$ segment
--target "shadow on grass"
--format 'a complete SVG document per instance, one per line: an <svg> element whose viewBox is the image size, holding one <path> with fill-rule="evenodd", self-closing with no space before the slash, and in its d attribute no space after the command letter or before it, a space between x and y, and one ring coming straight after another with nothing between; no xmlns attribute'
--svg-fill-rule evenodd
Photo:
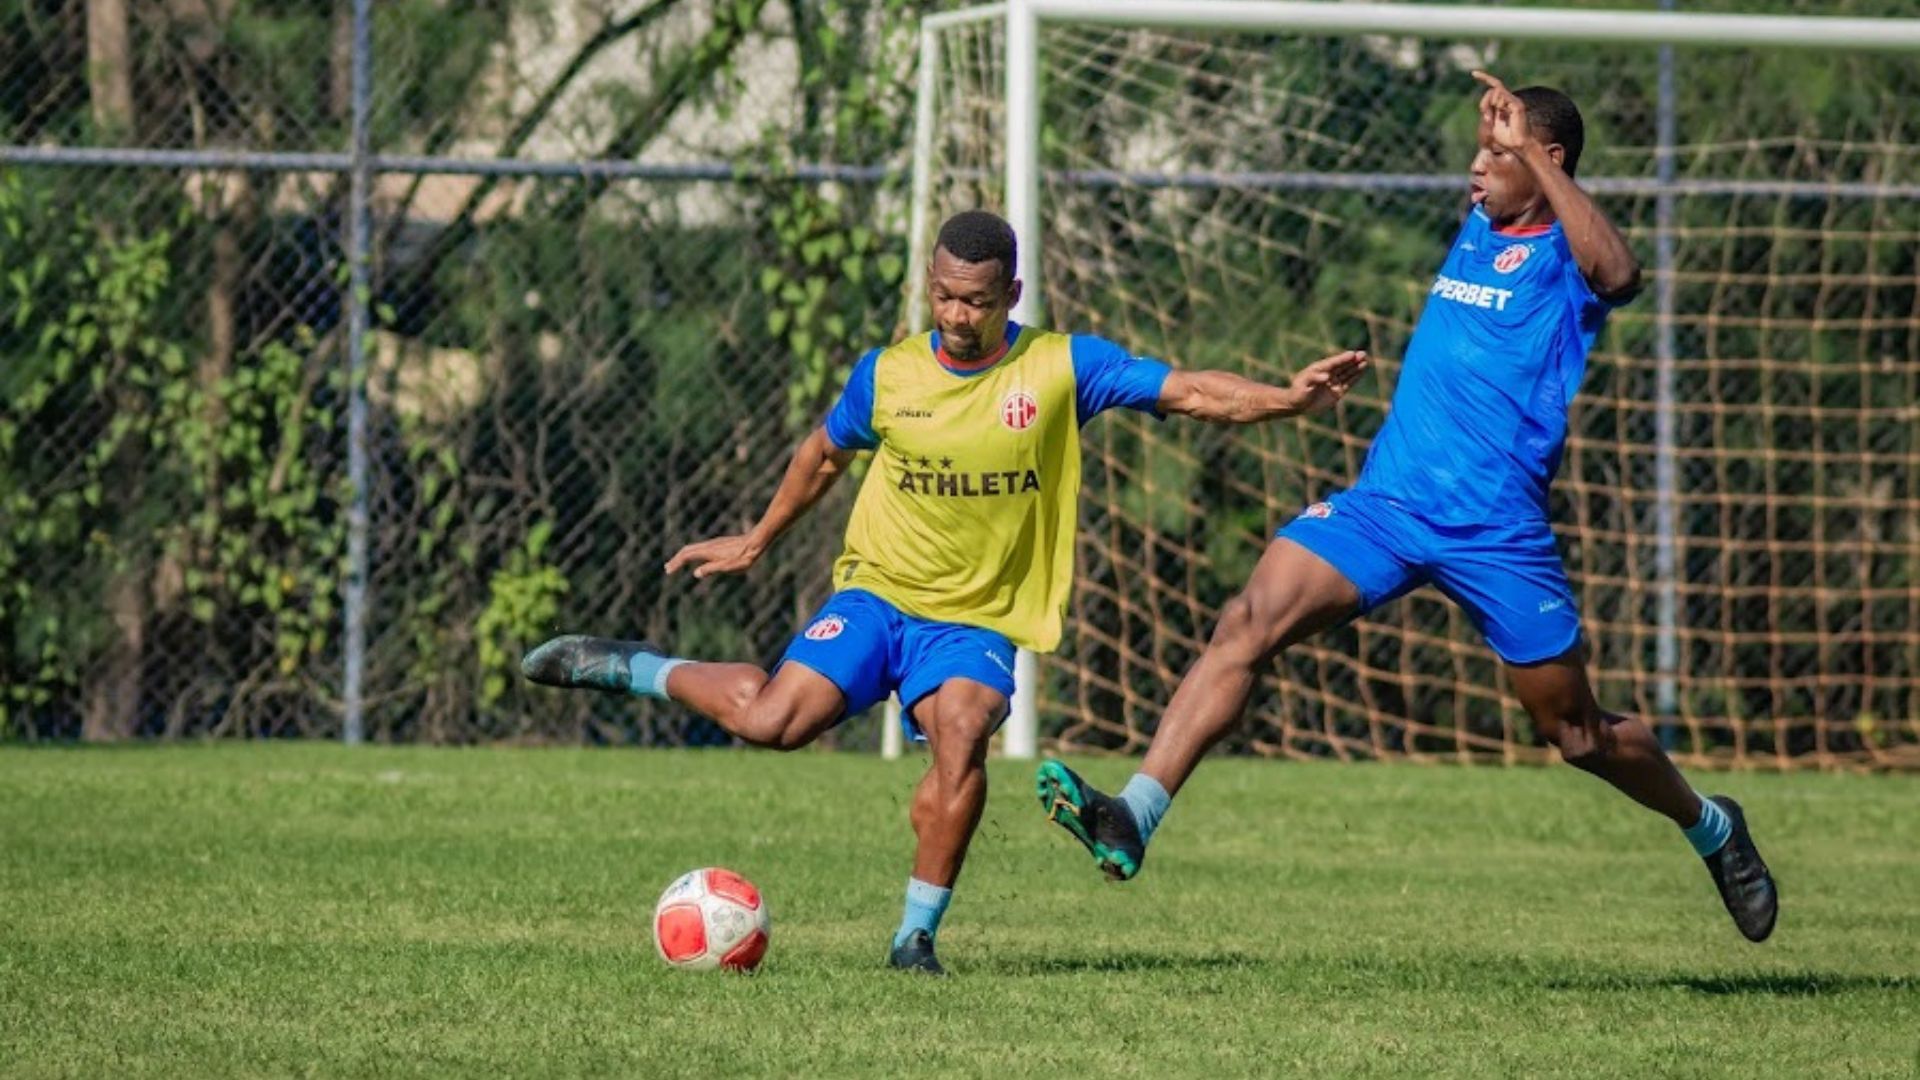
<svg viewBox="0 0 1920 1080"><path fill-rule="evenodd" d="M1847 974L1828 972L1780 972L1712 975L1601 973L1579 978L1553 979L1544 984L1550 989L1588 991L1634 991L1680 989L1713 996L1759 996L1808 997L1867 992L1920 990L1920 976Z"/></svg>
<svg viewBox="0 0 1920 1080"><path fill-rule="evenodd" d="M976 971L1004 976L1037 976L1084 973L1133 973L1158 971L1189 972L1220 970L1256 969L1269 966L1267 961L1259 957L1235 953L1212 953L1189 955L1124 950L1097 954L1072 956L1042 955L1000 955L970 966Z"/></svg>

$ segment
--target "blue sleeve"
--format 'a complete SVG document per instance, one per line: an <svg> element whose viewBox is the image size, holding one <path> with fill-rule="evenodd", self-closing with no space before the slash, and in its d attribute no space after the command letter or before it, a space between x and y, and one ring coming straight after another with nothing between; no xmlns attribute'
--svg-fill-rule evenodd
<svg viewBox="0 0 1920 1080"><path fill-rule="evenodd" d="M1608 301L1595 293L1562 236L1560 240L1565 262L1568 299L1577 315L1579 325L1589 333L1597 332L1609 314L1618 306L1623 306L1631 297L1617 303Z"/></svg>
<svg viewBox="0 0 1920 1080"><path fill-rule="evenodd" d="M830 441L841 450L870 450L879 446L879 438L872 425L877 358L881 351L877 348L868 352L856 363L840 396L828 414L824 425Z"/></svg>
<svg viewBox="0 0 1920 1080"><path fill-rule="evenodd" d="M1162 361L1134 356L1114 342L1090 335L1072 335L1071 356L1076 385L1077 420L1082 424L1107 409L1118 407L1138 410L1160 418L1158 403L1164 383L1172 369Z"/></svg>

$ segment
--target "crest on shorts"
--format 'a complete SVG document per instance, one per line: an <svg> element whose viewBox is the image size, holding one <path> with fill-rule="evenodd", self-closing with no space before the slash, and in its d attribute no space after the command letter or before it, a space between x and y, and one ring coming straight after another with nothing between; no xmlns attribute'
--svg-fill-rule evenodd
<svg viewBox="0 0 1920 1080"><path fill-rule="evenodd" d="M846 626L845 620L840 615L826 615L816 620L806 628L803 635L807 640L820 641L831 640L840 636Z"/></svg>
<svg viewBox="0 0 1920 1080"><path fill-rule="evenodd" d="M1511 273L1522 265L1530 255L1531 249L1529 245L1515 244L1502 249L1496 256L1493 262L1494 269L1503 274Z"/></svg>
<svg viewBox="0 0 1920 1080"><path fill-rule="evenodd" d="M1322 501L1311 505L1301 512L1299 516L1304 519L1321 519L1330 518L1334 512L1334 507L1330 502Z"/></svg>
<svg viewBox="0 0 1920 1080"><path fill-rule="evenodd" d="M1010 429L1017 431L1024 430L1031 426L1037 417L1038 410L1037 401L1033 394L1024 390L1017 390L1008 394L1002 401L1000 413L1003 424Z"/></svg>

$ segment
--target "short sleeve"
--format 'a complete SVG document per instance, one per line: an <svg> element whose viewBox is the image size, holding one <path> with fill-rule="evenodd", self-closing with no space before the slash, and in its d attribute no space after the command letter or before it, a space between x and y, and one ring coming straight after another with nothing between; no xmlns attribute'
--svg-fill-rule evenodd
<svg viewBox="0 0 1920 1080"><path fill-rule="evenodd" d="M1081 425L1109 408L1129 408L1159 417L1158 404L1164 384L1172 369L1169 365L1156 359L1137 357L1113 342L1092 335L1074 335L1071 339L1071 356L1076 385L1077 416Z"/></svg>
<svg viewBox="0 0 1920 1080"><path fill-rule="evenodd" d="M872 424L875 390L875 374L880 348L868 352L856 363L840 396L828 414L824 425L830 441L841 450L870 450L879 446L879 438Z"/></svg>

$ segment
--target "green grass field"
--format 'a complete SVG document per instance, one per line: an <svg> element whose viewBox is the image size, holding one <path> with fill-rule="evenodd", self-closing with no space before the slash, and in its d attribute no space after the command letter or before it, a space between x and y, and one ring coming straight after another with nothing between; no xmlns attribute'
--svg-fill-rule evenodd
<svg viewBox="0 0 1920 1080"><path fill-rule="evenodd" d="M989 812L940 942L953 980L904 977L880 966L910 864L906 801L922 765L853 755L543 750L344 749L314 745L222 745L114 750L0 749L0 1073L7 1076L453 1075L1247 1075L1916 1076L1920 1058L1920 779L1870 776L1715 776L1704 786L1742 797L1786 898L1776 939L1756 948L1737 936L1703 872L1672 827L1575 772L1211 761L1169 816L1140 881L1110 886L1033 805L1027 765L996 761ZM708 863L732 866L763 886L776 920L770 960L755 978L673 973L654 957L647 921L657 892L680 871ZM1124 777L1130 761L1076 762L1096 783Z"/></svg>

